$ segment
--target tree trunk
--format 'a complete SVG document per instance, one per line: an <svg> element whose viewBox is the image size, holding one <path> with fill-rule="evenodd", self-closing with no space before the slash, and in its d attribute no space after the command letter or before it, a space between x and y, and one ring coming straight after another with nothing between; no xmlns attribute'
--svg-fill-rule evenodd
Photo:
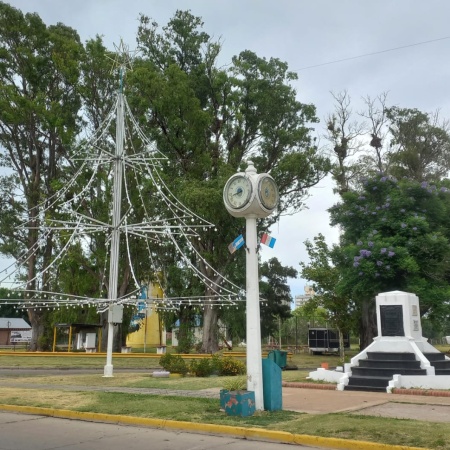
<svg viewBox="0 0 450 450"><path fill-rule="evenodd" d="M217 334L218 328L218 307L206 306L204 311L203 318L203 329L202 350L201 348L202 353L214 353L219 350Z"/></svg>
<svg viewBox="0 0 450 450"><path fill-rule="evenodd" d="M360 336L360 350L363 350L371 344L373 340L377 335L377 327L375 305L375 301L372 297L372 299L364 299L361 306L361 313Z"/></svg>
<svg viewBox="0 0 450 450"><path fill-rule="evenodd" d="M178 345L177 350L178 353L190 353L192 347L194 343L193 336L193 324L191 315L192 311L192 307L188 306L182 308L180 312L180 324L177 337L178 341Z"/></svg>
<svg viewBox="0 0 450 450"><path fill-rule="evenodd" d="M345 362L345 353L344 340L344 336L342 331L339 327L338 329L339 339L339 349L340 361L343 366Z"/></svg>
<svg viewBox="0 0 450 450"><path fill-rule="evenodd" d="M43 312L31 309L28 309L28 316L32 330L32 335L29 348L32 351L38 351L42 350L41 345L40 339L44 334L44 329Z"/></svg>

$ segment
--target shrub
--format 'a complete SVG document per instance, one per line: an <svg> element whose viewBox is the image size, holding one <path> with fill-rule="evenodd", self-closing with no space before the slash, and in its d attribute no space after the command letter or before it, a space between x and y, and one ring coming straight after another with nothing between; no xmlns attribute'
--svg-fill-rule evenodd
<svg viewBox="0 0 450 450"><path fill-rule="evenodd" d="M244 390L246 390L247 386L247 380L246 376L235 376L237 377L230 378L224 381L224 388L229 391Z"/></svg>
<svg viewBox="0 0 450 450"><path fill-rule="evenodd" d="M211 358L210 362L212 367L212 373L219 375L222 373L222 358L220 354L214 354Z"/></svg>
<svg viewBox="0 0 450 450"><path fill-rule="evenodd" d="M193 360L191 361L189 367L189 372L193 374L198 377L205 377L209 376L213 373L213 369L212 360L208 358L201 358L203 359Z"/></svg>
<svg viewBox="0 0 450 450"><path fill-rule="evenodd" d="M183 353L188 354L191 350L195 343L195 337L193 331L188 324L182 323L176 333L178 340L178 344L177 349L178 353Z"/></svg>
<svg viewBox="0 0 450 450"><path fill-rule="evenodd" d="M175 355L167 353L160 357L159 364L163 369L169 372L174 373L179 373L184 375L188 372L188 368L185 361L179 355Z"/></svg>
<svg viewBox="0 0 450 450"><path fill-rule="evenodd" d="M241 375L246 373L246 367L245 363L230 357L223 357L220 362L220 375L228 376L233 375Z"/></svg>

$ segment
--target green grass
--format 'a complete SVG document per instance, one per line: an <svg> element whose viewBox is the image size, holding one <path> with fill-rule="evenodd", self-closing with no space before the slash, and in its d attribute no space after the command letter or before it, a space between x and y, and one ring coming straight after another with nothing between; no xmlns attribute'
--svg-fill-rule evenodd
<svg viewBox="0 0 450 450"><path fill-rule="evenodd" d="M174 389L177 390L197 390L213 388L223 388L227 380L234 377L216 377L198 378L189 376L180 378L160 378L152 377L151 374L131 373L117 373L111 378L102 378L101 373L88 375L66 374L62 373L57 375L25 375L17 374L13 370L3 375L1 379L4 386L12 385L16 383L27 384L25 383L48 384L50 385L105 386L141 388ZM294 381L305 382L308 375L308 371L289 371L287 372L282 372L283 381Z"/></svg>
<svg viewBox="0 0 450 450"><path fill-rule="evenodd" d="M0 353L0 367L41 368L103 368L106 362L106 356L94 356L81 353L73 356L36 356L32 356L8 355ZM310 355L306 353L294 354L289 360L288 358L288 365L297 367L303 369L314 370L321 366L321 362L327 362L331 368L340 365L339 356L333 354L327 355ZM142 357L113 357L113 365L117 368L144 369L154 369L158 367L159 358L147 358L144 353ZM352 352L352 357L355 353L356 352Z"/></svg>
<svg viewBox="0 0 450 450"><path fill-rule="evenodd" d="M91 356L80 354L80 356L16 356L2 355L0 352L0 368L9 367L16 368L69 368L73 369L80 368L93 368L102 369L106 363L106 356ZM113 364L115 368L146 369L150 369L154 370L158 368L158 358L126 358L122 357L118 358L113 358Z"/></svg>

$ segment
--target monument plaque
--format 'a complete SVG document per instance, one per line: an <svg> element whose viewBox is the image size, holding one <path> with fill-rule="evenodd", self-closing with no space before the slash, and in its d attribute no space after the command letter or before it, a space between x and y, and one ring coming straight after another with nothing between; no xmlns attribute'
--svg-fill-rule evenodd
<svg viewBox="0 0 450 450"><path fill-rule="evenodd" d="M381 328L382 336L405 336L403 324L403 309L401 305L381 305L380 308Z"/></svg>

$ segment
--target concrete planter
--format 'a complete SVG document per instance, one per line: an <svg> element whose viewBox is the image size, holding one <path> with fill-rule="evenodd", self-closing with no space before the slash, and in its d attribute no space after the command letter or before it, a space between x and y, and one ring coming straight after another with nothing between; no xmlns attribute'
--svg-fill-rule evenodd
<svg viewBox="0 0 450 450"><path fill-rule="evenodd" d="M235 391L229 391L224 389L220 391L220 403L224 410L227 415L232 416L238 416L245 417L252 416L255 412L255 395L254 391L241 390Z"/></svg>
<svg viewBox="0 0 450 450"><path fill-rule="evenodd" d="M229 390L225 389L221 389L220 392L220 408L224 410L225 410L225 402L226 394L230 393L229 392Z"/></svg>

